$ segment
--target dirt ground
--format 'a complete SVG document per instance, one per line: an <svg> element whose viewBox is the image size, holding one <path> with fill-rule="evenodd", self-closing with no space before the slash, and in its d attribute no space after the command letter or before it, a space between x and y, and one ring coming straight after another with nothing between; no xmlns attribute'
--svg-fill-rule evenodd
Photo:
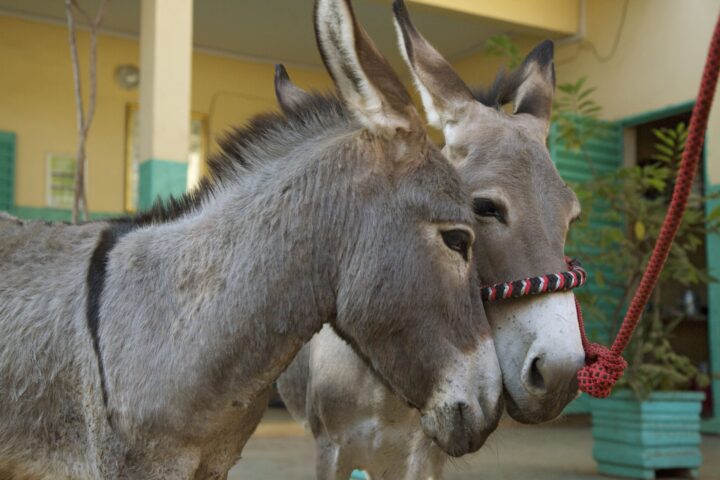
<svg viewBox="0 0 720 480"><path fill-rule="evenodd" d="M503 421L500 427L480 451L455 461L446 470L446 480L596 480L610 478L598 474L591 455L592 443L588 417L567 417L550 425L538 426L522 426L509 419ZM290 420L284 410L270 409L257 431L245 448L242 459L230 473L229 480L314 480L314 448L312 440L299 426ZM703 436L703 447L704 462L700 478L706 480L720 480L720 436Z"/></svg>

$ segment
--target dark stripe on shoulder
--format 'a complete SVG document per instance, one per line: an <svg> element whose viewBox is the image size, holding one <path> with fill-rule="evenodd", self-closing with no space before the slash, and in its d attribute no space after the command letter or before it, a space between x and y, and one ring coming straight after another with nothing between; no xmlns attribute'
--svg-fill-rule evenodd
<svg viewBox="0 0 720 480"><path fill-rule="evenodd" d="M90 260L87 276L87 295L86 316L87 324L92 340L95 353L97 358L101 384L101 390L104 404L107 408L107 392L103 358L100 350L99 333L100 311L102 296L105 284L109 254L120 238L135 227L129 222L114 222L101 232L99 239Z"/></svg>

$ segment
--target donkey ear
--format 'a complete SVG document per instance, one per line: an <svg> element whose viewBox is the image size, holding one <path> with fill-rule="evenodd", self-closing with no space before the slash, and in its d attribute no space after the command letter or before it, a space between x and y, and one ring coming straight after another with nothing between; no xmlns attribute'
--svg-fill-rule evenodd
<svg viewBox="0 0 720 480"><path fill-rule="evenodd" d="M317 43L325 65L345 101L358 118L372 131L383 131L393 132L399 129L409 131L419 124L419 116L405 87L382 55L378 51L363 28L357 23L349 0L317 0L315 6L315 27Z"/></svg>
<svg viewBox="0 0 720 480"><path fill-rule="evenodd" d="M307 100L310 96L307 92L295 85L291 80L285 68L282 64L276 64L274 82L276 97L282 111L286 113L293 110L299 105Z"/></svg>
<svg viewBox="0 0 720 480"><path fill-rule="evenodd" d="M549 130L552 106L556 80L553 58L554 54L554 45L552 41L546 40L533 49L518 68L517 73L521 76L513 96L514 114L527 113L543 121L545 128Z"/></svg>
<svg viewBox="0 0 720 480"><path fill-rule="evenodd" d="M414 81L420 94L429 124L437 128L443 129L448 123L459 123L467 105L477 103L471 91L447 61L416 29L412 23L406 6L403 0L395 0L393 6L395 25L401 52L413 75Z"/></svg>

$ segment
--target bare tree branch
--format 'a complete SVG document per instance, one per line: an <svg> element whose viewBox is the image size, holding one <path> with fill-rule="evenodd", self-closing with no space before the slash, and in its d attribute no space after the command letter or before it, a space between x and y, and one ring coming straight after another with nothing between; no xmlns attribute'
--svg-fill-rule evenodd
<svg viewBox="0 0 720 480"><path fill-rule="evenodd" d="M70 2L72 7L74 7L77 11L79 13L83 16L85 21L88 26L92 27L93 20L92 19L89 15L86 10L85 10L78 4L76 0L71 0Z"/></svg>
<svg viewBox="0 0 720 480"><path fill-rule="evenodd" d="M84 114L83 101L81 91L82 87L80 78L79 65L76 36L76 28L74 16L72 10L73 0L66 0L65 3L68 26L69 42L71 54L74 82L74 88L76 100L76 107L77 123L80 129L84 124Z"/></svg>
<svg viewBox="0 0 720 480"><path fill-rule="evenodd" d="M82 94L82 85L80 77L78 54L77 50L76 29L74 15L72 9L72 0L66 0L65 5L68 27L69 42L71 54L73 73L76 110L76 117L78 136L78 141L77 160L74 187L74 197L72 213L72 223L76 224L78 220L78 215L81 211L85 220L87 218L85 204L83 201L84 193L84 174L85 152L85 127L84 110Z"/></svg>
<svg viewBox="0 0 720 480"><path fill-rule="evenodd" d="M96 88L97 86L96 78L97 54L97 31L103 19L110 0L103 0L101 3L95 18L91 23L91 39L89 65L90 91L88 102L88 108L85 129L86 134L93 119L95 111ZM77 9L80 9L76 0L71 0ZM82 13L89 19L86 13Z"/></svg>
<svg viewBox="0 0 720 480"><path fill-rule="evenodd" d="M74 197L72 215L72 222L77 223L80 213L85 221L87 220L87 202L85 184L85 173L86 153L85 146L89 129L93 119L95 111L97 82L96 68L97 64L97 31L104 17L109 0L103 0L94 19L89 16L85 10L80 7L76 0L65 0L65 5L68 27L68 32L73 72L78 138L77 160L74 187ZM75 11L79 12L85 19L90 28L89 74L90 90L87 113L85 111L82 94L82 84L77 46L77 30L75 18Z"/></svg>

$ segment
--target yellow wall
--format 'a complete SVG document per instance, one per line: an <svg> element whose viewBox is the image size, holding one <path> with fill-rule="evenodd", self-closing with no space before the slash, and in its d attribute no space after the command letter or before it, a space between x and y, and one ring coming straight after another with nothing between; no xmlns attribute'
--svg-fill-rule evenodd
<svg viewBox="0 0 720 480"><path fill-rule="evenodd" d="M45 207L45 160L47 152L74 154L76 147L76 128L71 68L66 27L0 16L0 58L4 66L0 78L0 129L17 133L16 195L15 201L18 206ZM88 203L92 211L119 212L123 210L124 188L125 110L127 102L138 102L138 90L128 92L118 87L113 78L114 70L119 64L139 64L139 48L137 40L101 35L98 46L98 91L97 110L88 141ZM273 65L241 61L233 58L196 53L193 57L192 110L210 114L211 140L233 125L239 125L259 111L275 108L273 85ZM289 67L290 74L300 86L323 89L331 84L323 70L305 70ZM88 35L81 31L78 37L81 60L86 61L88 48Z"/></svg>
<svg viewBox="0 0 720 480"><path fill-rule="evenodd" d="M572 45L558 48L556 55L559 82L570 81L587 74L591 85L598 86L594 98L604 107L604 115L609 119L618 119L647 112L695 99L712 31L720 9L720 0L631 0L617 50L614 56L605 63L598 61L587 47ZM609 52L619 23L624 0L587 0L587 26L586 39L595 45L600 54L605 55ZM711 120L708 144L708 163L711 183L720 183L720 108L716 100Z"/></svg>
<svg viewBox="0 0 720 480"><path fill-rule="evenodd" d="M573 81L582 76L588 76L589 84L597 87L594 97L603 108L603 117L612 120L621 119L693 100L696 96L711 34L720 9L720 0L630 0L616 55L606 62L597 60L586 43L582 47L577 44L557 47L555 56L559 83ZM601 56L609 53L619 24L624 0L586 0L586 42L593 43ZM501 66L501 60L482 54L476 54L453 64L463 78L472 85L487 85ZM707 140L708 181L717 185L720 181L720 101L716 101L711 116ZM527 52L542 38L538 37L513 37L523 54Z"/></svg>
<svg viewBox="0 0 720 480"><path fill-rule="evenodd" d="M604 108L606 118L618 119L694 99L713 23L720 9L720 0L631 0L617 53L607 63L598 62L586 47L571 45L557 48L558 81L569 81L588 74L590 83L598 87L595 97ZM76 138L72 79L65 27L0 16L0 58L3 62L3 73L0 77L0 129L17 132L16 205L41 207L45 205L45 159L48 152L75 154ZM102 35L99 44L98 75L99 83L97 112L88 143L89 204L92 211L119 212L123 207L125 136L125 109L127 102L138 102L137 90L123 91L112 78L118 64L139 64L138 42L133 39ZM272 65L195 52L193 56L191 109L209 115L211 142L230 126L241 124L256 112L275 108ZM618 24L623 0L587 0L587 38L603 55L609 51ZM469 85L489 84L500 65L500 60L480 54L453 63ZM716 107L711 118L708 155L710 182L720 183L720 108ZM290 72L296 82L304 87L325 88L331 83L323 70L291 68ZM471 7L458 0L442 6L444 0L416 0L420 3L460 10ZM521 37L515 39L523 52L528 51L540 38ZM87 35L82 31L79 36L80 58L87 58Z"/></svg>
<svg viewBox="0 0 720 480"><path fill-rule="evenodd" d="M230 126L238 126L247 120L252 114L276 108L274 89L274 65L261 63L244 62L222 57L195 53L193 57L193 84L192 106L193 110L209 114L210 138L219 138ZM288 71L294 83L306 89L324 90L331 87L332 82L324 70L311 70L288 67Z"/></svg>
<svg viewBox="0 0 720 480"><path fill-rule="evenodd" d="M579 0L508 0L490 1L468 0L413 0L414 3L455 11L469 15L485 17L505 22L546 30L570 34L577 31Z"/></svg>

